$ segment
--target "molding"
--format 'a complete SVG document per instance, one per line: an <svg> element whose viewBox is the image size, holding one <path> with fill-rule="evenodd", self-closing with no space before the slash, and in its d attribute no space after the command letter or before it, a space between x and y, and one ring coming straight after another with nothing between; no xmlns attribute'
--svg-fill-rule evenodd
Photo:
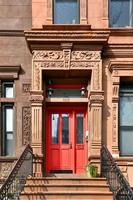
<svg viewBox="0 0 133 200"><path fill-rule="evenodd" d="M110 72L113 73L111 72L116 71L115 73L117 76L117 72L120 70L133 70L133 61L120 61L122 60L118 61L119 60L116 61L110 60L108 67Z"/></svg>
<svg viewBox="0 0 133 200"><path fill-rule="evenodd" d="M24 37L24 30L0 30L0 36L8 36L11 37L9 36L20 37Z"/></svg>
<svg viewBox="0 0 133 200"><path fill-rule="evenodd" d="M98 104L102 104L104 100L104 91L90 91L89 98L90 102L90 106L92 104L96 104L94 103Z"/></svg>
<svg viewBox="0 0 133 200"><path fill-rule="evenodd" d="M17 79L21 68L21 65L0 65L0 79L6 79L4 78L9 79Z"/></svg>
<svg viewBox="0 0 133 200"><path fill-rule="evenodd" d="M108 37L109 39L109 34L110 32L106 30L98 30L90 29L90 25L46 25L42 27L44 28L42 29L33 29L29 31L24 31L25 35L29 48L31 51L32 52L38 48L38 44L40 49L46 48L45 46L49 44L54 45L56 42L56 45L58 45L65 42L76 44L81 44L88 45L88 43L94 45L94 44L98 46L100 44L102 47L103 45L103 44L107 43Z"/></svg>

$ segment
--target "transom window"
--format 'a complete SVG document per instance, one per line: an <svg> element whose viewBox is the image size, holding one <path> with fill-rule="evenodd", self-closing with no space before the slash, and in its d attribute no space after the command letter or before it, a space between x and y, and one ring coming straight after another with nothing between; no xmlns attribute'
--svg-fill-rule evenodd
<svg viewBox="0 0 133 200"><path fill-rule="evenodd" d="M132 26L133 22L133 0L110 0L109 9L109 26L112 27L125 27Z"/></svg>
<svg viewBox="0 0 133 200"><path fill-rule="evenodd" d="M79 0L54 0L54 11L53 9L54 15L54 24L79 24Z"/></svg>
<svg viewBox="0 0 133 200"><path fill-rule="evenodd" d="M120 92L120 102L119 111L120 119L119 136L120 154L124 156L129 156L133 155L133 86L127 85L129 86L125 86L121 87Z"/></svg>

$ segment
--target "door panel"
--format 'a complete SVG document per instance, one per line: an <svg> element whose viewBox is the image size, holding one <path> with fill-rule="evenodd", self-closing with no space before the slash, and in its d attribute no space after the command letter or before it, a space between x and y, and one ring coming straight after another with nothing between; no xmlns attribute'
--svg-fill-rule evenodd
<svg viewBox="0 0 133 200"><path fill-rule="evenodd" d="M86 127L86 112L82 110L78 112L77 109L64 108L56 107L56 109L52 109L48 110L47 115L47 119L46 124L49 125L48 130L46 126L47 133L46 138L46 171L47 173L51 171L52 170L72 170L74 174L75 173L83 173L85 168L86 160L87 157L86 154L87 153L85 137Z"/></svg>

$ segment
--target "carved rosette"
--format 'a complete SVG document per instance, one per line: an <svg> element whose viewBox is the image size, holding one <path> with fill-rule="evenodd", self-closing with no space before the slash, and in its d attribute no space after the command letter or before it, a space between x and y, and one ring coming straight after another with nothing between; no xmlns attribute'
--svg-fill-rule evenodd
<svg viewBox="0 0 133 200"><path fill-rule="evenodd" d="M22 126L23 140L23 145L26 145L30 143L31 141L31 107L23 107L22 110Z"/></svg>

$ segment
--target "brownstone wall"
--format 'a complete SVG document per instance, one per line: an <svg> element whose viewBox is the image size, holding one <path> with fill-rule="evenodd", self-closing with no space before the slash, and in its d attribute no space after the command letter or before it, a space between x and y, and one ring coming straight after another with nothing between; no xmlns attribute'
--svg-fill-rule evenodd
<svg viewBox="0 0 133 200"><path fill-rule="evenodd" d="M11 66L21 65L21 70L19 74L19 78L15 82L15 96L16 100L15 107L15 111L16 121L15 126L16 144L17 148L21 147L23 143L25 143L28 138L27 135L30 134L30 125L26 123L28 119L30 124L30 118L31 116L29 108L30 104L29 99L29 92L31 85L31 70L32 56L27 46L26 41L24 35L24 30L31 29L32 21L32 0L0 0L0 66L4 66L8 65Z"/></svg>

